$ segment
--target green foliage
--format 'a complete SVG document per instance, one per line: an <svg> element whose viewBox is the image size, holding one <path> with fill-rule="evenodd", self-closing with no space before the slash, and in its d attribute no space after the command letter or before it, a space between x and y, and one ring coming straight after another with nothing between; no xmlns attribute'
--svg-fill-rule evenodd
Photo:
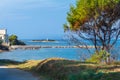
<svg viewBox="0 0 120 80"><path fill-rule="evenodd" d="M100 78L105 74L101 73L97 73L93 70L87 70L82 72L81 72L77 74L75 74L69 75L69 79L67 80L100 80Z"/></svg>
<svg viewBox="0 0 120 80"><path fill-rule="evenodd" d="M88 67L88 66L79 64L85 64L83 63L78 61L74 61L62 59L56 58L49 58L51 59L46 59L40 62L37 67L37 71L40 71L38 72L44 75L48 75L46 76L51 78L51 80L73 80L71 79L76 80L80 80L76 77L75 76L79 73L84 73L82 74L84 75L88 75L86 73L87 73L87 70L89 71L93 71L95 72L95 70L94 70L95 68L93 70L91 66ZM81 65L78 66L76 65ZM86 72L85 74L84 72ZM89 73L88 74L89 76Z"/></svg>
<svg viewBox="0 0 120 80"><path fill-rule="evenodd" d="M16 40L17 40L17 36L13 34L14 35L9 36L9 40L10 42Z"/></svg>
<svg viewBox="0 0 120 80"><path fill-rule="evenodd" d="M15 35L12 35L9 37L10 45L25 45L25 43L17 39L19 38Z"/></svg>
<svg viewBox="0 0 120 80"><path fill-rule="evenodd" d="M120 73L119 72L117 73L118 72L112 73L110 73L111 69L111 66L113 67L113 65L105 65L104 66L100 64L83 63L81 62L68 60L53 58L51 59L46 59L42 61L38 64L37 69L36 69L38 73L50 78L49 80L119 80L120 76L119 77ZM107 69L107 73L106 71ZM116 69L116 66L115 67Z"/></svg>
<svg viewBox="0 0 120 80"><path fill-rule="evenodd" d="M31 71L38 74L41 78L41 75L47 78L45 80L119 80L120 78L120 72L116 72L115 68L116 69L119 71L118 68L119 70L119 64L118 66L114 65L106 65L96 64L86 63L88 64L78 61L68 60L56 58L49 58L51 59L46 59L41 61L37 60L37 61L32 60L23 62L22 63L16 62L5 60L0 61L1 64L5 64L7 65L12 64L16 64L11 66L14 66L11 68L16 68L27 71ZM41 79L43 80L45 79ZM114 72L111 72L112 71ZM50 79L47 79L48 78Z"/></svg>
<svg viewBox="0 0 120 80"><path fill-rule="evenodd" d="M108 60L106 59L110 56L110 52L109 54L108 52L104 50L100 50L100 51L95 53L91 56L92 57L86 60L88 62L100 63L106 61L104 60Z"/></svg>
<svg viewBox="0 0 120 80"><path fill-rule="evenodd" d="M67 18L68 24L64 24L64 30L71 36L67 36L77 45L81 45L81 44L86 46L89 43L85 43L88 41L92 42L95 48L95 51L97 51L101 49L101 48L107 50L109 52L115 44L118 39L119 39L120 35L120 27L119 23L120 17L120 0L77 0L76 4L75 6L71 5L70 10L67 15ZM93 57L87 60L87 61L99 63L103 61L107 62L106 61L106 58L110 55L105 51L101 51L98 53L96 53L91 56ZM108 61L110 64L110 57ZM82 41L85 40L87 41Z"/></svg>
<svg viewBox="0 0 120 80"><path fill-rule="evenodd" d="M70 29L72 30L76 30L80 29L80 25L81 26L86 22L87 22L91 19L95 19L101 15L101 12L107 11L105 12L110 11L108 10L114 8L117 3L120 2L120 0L77 0L76 5L76 6L71 5L70 10L67 15L67 21L68 19ZM68 27L68 26L67 26L63 28L67 29L65 28Z"/></svg>

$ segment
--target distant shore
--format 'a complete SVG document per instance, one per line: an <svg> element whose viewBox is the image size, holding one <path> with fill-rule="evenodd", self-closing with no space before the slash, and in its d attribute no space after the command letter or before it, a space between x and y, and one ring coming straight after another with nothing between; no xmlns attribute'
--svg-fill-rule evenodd
<svg viewBox="0 0 120 80"><path fill-rule="evenodd" d="M44 39L40 40L32 40L32 42L55 42L57 40L47 39Z"/></svg>

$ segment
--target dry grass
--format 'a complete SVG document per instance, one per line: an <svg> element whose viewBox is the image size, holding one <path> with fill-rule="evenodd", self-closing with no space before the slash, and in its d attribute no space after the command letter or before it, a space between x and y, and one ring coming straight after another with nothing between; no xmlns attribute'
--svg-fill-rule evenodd
<svg viewBox="0 0 120 80"><path fill-rule="evenodd" d="M29 60L20 64L14 65L8 65L9 68L16 68L24 70L28 70L29 71L34 70L34 68L42 61L40 60Z"/></svg>
<svg viewBox="0 0 120 80"><path fill-rule="evenodd" d="M52 58L50 59L46 59L42 61L37 65L36 70L40 73L52 78L51 80L119 80L120 76L119 78L120 73L119 70L120 72L120 67L119 63L118 65L108 65L88 63L78 61L68 60L56 58ZM110 76L113 75L112 77Z"/></svg>
<svg viewBox="0 0 120 80"><path fill-rule="evenodd" d="M10 64L9 67L12 68L18 68L24 70L31 71L38 74L40 75L38 76L42 75L46 76L46 77L51 79L49 80L118 80L120 79L119 74L120 76L120 64L107 65L103 64L98 64L88 63L77 61L71 60L67 60L60 58L49 58L51 59L47 59L40 61L42 60L30 60L22 63L16 64Z"/></svg>

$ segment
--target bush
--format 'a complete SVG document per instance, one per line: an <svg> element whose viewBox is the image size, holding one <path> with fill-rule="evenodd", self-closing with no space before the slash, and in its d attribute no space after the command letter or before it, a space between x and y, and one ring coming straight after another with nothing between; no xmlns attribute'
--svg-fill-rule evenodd
<svg viewBox="0 0 120 80"><path fill-rule="evenodd" d="M108 53L108 52L104 50L100 50L99 52L96 52L91 56L92 57L86 60L88 62L98 63L105 62L110 55L110 53Z"/></svg>
<svg viewBox="0 0 120 80"><path fill-rule="evenodd" d="M77 74L74 74L70 75L68 80L100 80L100 79L103 75L103 73L96 73L96 71L94 70L86 70L84 71L83 71Z"/></svg>
<svg viewBox="0 0 120 80"><path fill-rule="evenodd" d="M50 74L52 76L57 75L58 71L60 71L63 67L62 68L62 63L64 60L65 59L53 58L49 58L51 59L46 59L40 62L38 65L36 70L39 71L44 74Z"/></svg>
<svg viewBox="0 0 120 80"><path fill-rule="evenodd" d="M85 80L87 75L88 76L90 77L93 73L97 72L95 71L96 69L97 68L90 65L86 66L88 65L81 65L86 63L84 63L75 61L62 59L58 58L49 58L51 59L46 59L40 62L38 65L36 70L40 73L44 75L46 75L46 76L51 78L51 80L80 80L84 79Z"/></svg>

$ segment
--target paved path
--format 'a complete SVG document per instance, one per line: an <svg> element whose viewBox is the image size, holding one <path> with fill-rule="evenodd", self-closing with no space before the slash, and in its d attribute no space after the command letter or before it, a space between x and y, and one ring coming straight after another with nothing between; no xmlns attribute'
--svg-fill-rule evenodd
<svg viewBox="0 0 120 80"><path fill-rule="evenodd" d="M20 70L16 69L8 68L4 66L0 66L0 80L38 80L38 79L28 72L27 72Z"/></svg>

